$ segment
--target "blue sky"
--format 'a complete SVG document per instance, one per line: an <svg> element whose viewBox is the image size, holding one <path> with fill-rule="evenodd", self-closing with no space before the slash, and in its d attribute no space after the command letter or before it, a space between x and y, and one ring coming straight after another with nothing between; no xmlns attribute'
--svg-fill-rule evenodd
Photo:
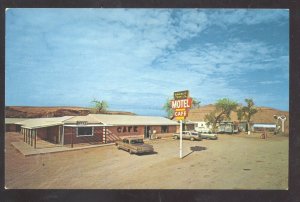
<svg viewBox="0 0 300 202"><path fill-rule="evenodd" d="M257 106L265 106L288 111L289 102L289 11L281 9L154 9L40 9L10 9L6 11L6 37L5 98L6 106L14 105L29 106L78 106L89 107L93 98L108 101L110 110L130 111L142 115L166 115L162 108L168 97L172 97L174 91L189 90L191 96L201 101L201 105L211 104L224 97L243 103L245 98L252 98Z"/></svg>

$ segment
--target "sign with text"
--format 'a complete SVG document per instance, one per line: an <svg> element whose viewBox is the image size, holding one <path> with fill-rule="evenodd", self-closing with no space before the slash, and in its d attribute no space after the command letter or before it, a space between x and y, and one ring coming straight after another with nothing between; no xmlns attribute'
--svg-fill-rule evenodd
<svg viewBox="0 0 300 202"><path fill-rule="evenodd" d="M171 101L171 105L172 109L181 109L190 108L192 104L192 98L186 98L188 99L173 100Z"/></svg>
<svg viewBox="0 0 300 202"><path fill-rule="evenodd" d="M174 109L174 115L177 121L178 120L184 120L186 116L187 118L188 113L188 110L191 108L192 104L192 98L189 98L189 91L181 91L177 92L174 92L174 100L171 100L171 108Z"/></svg>
<svg viewBox="0 0 300 202"><path fill-rule="evenodd" d="M188 109L175 109L174 115L176 120L184 120L188 113Z"/></svg>
<svg viewBox="0 0 300 202"><path fill-rule="evenodd" d="M182 91L174 92L174 98L175 100L180 99L187 99L189 96L189 92L187 89L186 91Z"/></svg>

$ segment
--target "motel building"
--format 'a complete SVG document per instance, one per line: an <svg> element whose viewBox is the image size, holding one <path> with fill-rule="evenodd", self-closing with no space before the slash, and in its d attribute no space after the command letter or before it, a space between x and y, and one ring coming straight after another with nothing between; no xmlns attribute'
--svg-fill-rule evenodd
<svg viewBox="0 0 300 202"><path fill-rule="evenodd" d="M40 148L44 145L61 146L65 146L74 147L81 144L103 144L112 143L126 137L136 137L148 139L154 136L158 138L165 137L170 137L174 133L179 131L179 124L175 121L163 117L151 116L125 115L93 114L90 114L86 116L70 116L47 118L38 118L22 119L6 118L5 120L7 132L11 131L20 132L23 136L24 142L35 148Z"/></svg>

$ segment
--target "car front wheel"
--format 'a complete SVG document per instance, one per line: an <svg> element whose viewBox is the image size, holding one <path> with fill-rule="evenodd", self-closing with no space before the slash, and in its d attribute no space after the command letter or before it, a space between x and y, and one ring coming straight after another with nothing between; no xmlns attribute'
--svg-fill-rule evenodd
<svg viewBox="0 0 300 202"><path fill-rule="evenodd" d="M178 136L174 136L174 139L179 139Z"/></svg>
<svg viewBox="0 0 300 202"><path fill-rule="evenodd" d="M195 139L193 137L189 140L194 141Z"/></svg>

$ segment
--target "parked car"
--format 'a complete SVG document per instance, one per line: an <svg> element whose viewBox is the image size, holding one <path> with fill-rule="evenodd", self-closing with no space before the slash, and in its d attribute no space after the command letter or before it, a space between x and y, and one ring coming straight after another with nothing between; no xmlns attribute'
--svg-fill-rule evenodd
<svg viewBox="0 0 300 202"><path fill-rule="evenodd" d="M201 133L200 133L196 131L182 131L182 137L183 139L187 139L192 141L197 140L202 140ZM174 133L173 136L174 139L179 139L180 137L180 133Z"/></svg>
<svg viewBox="0 0 300 202"><path fill-rule="evenodd" d="M122 140L115 143L118 149L122 149L129 152L131 154L136 154L149 153L153 153L154 151L153 145L145 144L142 138L130 137L132 138L125 138Z"/></svg>
<svg viewBox="0 0 300 202"><path fill-rule="evenodd" d="M205 132L201 133L202 140L203 139L207 139L214 140L218 139L218 135L211 132Z"/></svg>
<svg viewBox="0 0 300 202"><path fill-rule="evenodd" d="M199 127L195 127L195 131L202 133L206 133L211 131L210 130L209 128Z"/></svg>

